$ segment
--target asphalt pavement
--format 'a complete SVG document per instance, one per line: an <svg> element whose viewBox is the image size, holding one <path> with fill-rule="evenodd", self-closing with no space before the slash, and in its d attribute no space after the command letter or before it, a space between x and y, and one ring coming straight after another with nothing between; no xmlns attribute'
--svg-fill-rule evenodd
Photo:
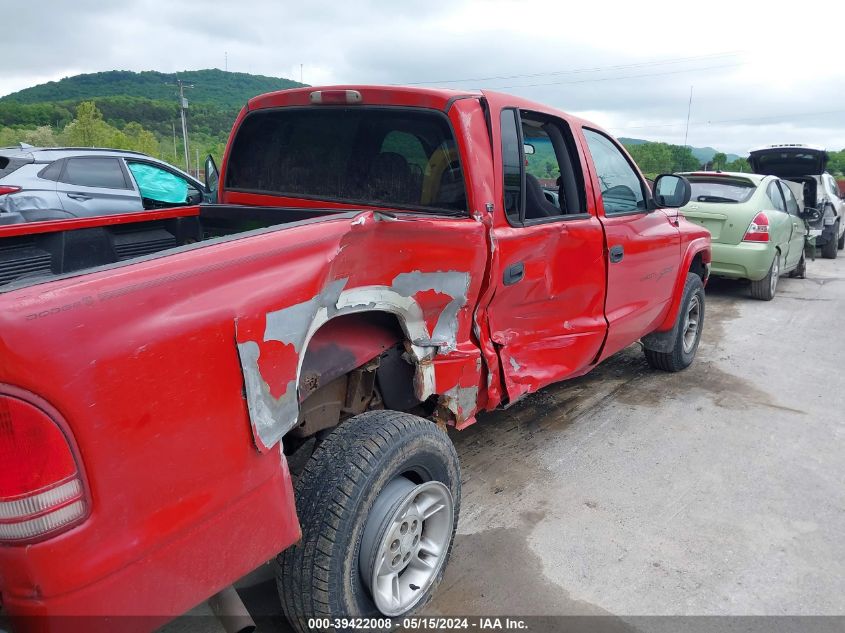
<svg viewBox="0 0 845 633"><path fill-rule="evenodd" d="M637 344L621 352L584 377L548 388L505 410L481 416L476 426L452 434L464 469L462 514L451 563L427 613L454 615L613 615L623 619L639 615L845 615L845 403L842 378L845 359L845 258L809 262L807 280L782 278L777 296L770 303L751 299L744 284L715 280L708 286L705 328L697 360L689 370L671 375L649 369ZM272 582L245 591L248 605L264 614L280 613ZM208 617L186 616L165 628L166 633L222 630ZM278 625L263 624L259 630L279 630Z"/></svg>

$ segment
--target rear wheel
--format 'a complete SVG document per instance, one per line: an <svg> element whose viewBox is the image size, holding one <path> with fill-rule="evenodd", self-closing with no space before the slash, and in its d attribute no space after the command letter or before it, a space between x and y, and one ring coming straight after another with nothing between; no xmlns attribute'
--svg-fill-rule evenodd
<svg viewBox="0 0 845 633"><path fill-rule="evenodd" d="M839 251L845 249L845 232L843 232L843 233L839 238L837 243L837 247Z"/></svg>
<svg viewBox="0 0 845 633"><path fill-rule="evenodd" d="M699 344L704 322L705 311L704 288L701 278L693 273L688 273L687 279L681 301L675 332L675 340L670 351L658 351L644 347L644 353L647 361L651 367L670 372L677 372L689 366L693 361Z"/></svg>
<svg viewBox="0 0 845 633"><path fill-rule="evenodd" d="M444 431L431 422L409 414L386 410L365 412L344 422L319 445L296 483L296 504L302 530L302 541L278 556L278 584L283 610L297 632L311 631L309 619L320 618L399 617L423 606L430 598L442 576L451 551L460 505L460 469L455 449Z"/></svg>
<svg viewBox="0 0 845 633"><path fill-rule="evenodd" d="M752 281L750 291L752 297L759 300L770 301L775 296L780 273L780 253L776 251L775 256L766 277L758 281Z"/></svg>
<svg viewBox="0 0 845 633"><path fill-rule="evenodd" d="M839 240L838 237L840 225L838 220L833 227L832 235L822 247L822 256L827 259L836 259L838 254L838 244Z"/></svg>

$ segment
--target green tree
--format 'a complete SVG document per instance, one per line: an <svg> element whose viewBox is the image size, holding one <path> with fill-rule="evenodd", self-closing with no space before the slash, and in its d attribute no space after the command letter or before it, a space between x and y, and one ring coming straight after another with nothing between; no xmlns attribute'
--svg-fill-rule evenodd
<svg viewBox="0 0 845 633"><path fill-rule="evenodd" d="M158 141L153 133L145 129L138 122L130 122L124 127L123 132L127 140L127 142L124 148L145 153L154 156L158 156L159 152L159 145Z"/></svg>
<svg viewBox="0 0 845 633"><path fill-rule="evenodd" d="M746 159L742 158L739 158L725 164L724 169L725 171L736 172L740 172L751 173L751 169L750 165Z"/></svg>
<svg viewBox="0 0 845 633"><path fill-rule="evenodd" d="M711 170L724 170L727 163L727 155L721 152L716 152L711 160Z"/></svg>
<svg viewBox="0 0 845 633"><path fill-rule="evenodd" d="M694 156L690 147L686 146L670 145L669 148L672 155L672 163L671 172L678 172L694 171L700 168L700 161Z"/></svg>
<svg viewBox="0 0 845 633"><path fill-rule="evenodd" d="M37 126L35 129L23 131L20 138L24 142L37 147L54 147L58 145L58 140L51 126Z"/></svg>
<svg viewBox="0 0 845 633"><path fill-rule="evenodd" d="M91 147L104 145L113 135L111 127L104 121L100 112L93 101L79 103L76 112L76 118L65 127L64 134L68 144L83 147Z"/></svg>
<svg viewBox="0 0 845 633"><path fill-rule="evenodd" d="M841 176L845 174L845 149L838 151L829 151L828 171L832 174Z"/></svg>
<svg viewBox="0 0 845 633"><path fill-rule="evenodd" d="M643 173L647 177L652 178L658 174L672 171L673 165L673 156L669 145L662 143L644 143L640 144L632 145L626 148Z"/></svg>

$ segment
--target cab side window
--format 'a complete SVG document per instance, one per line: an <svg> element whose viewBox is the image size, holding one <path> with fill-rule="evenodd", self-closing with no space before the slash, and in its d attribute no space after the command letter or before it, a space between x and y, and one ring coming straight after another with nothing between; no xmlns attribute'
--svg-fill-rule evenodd
<svg viewBox="0 0 845 633"><path fill-rule="evenodd" d="M510 224L519 224L521 220L522 196L522 154L520 146L520 137L517 125L518 115L516 110L502 110L501 117L501 126L503 169L504 209Z"/></svg>
<svg viewBox="0 0 845 633"><path fill-rule="evenodd" d="M779 184L781 190L783 194L786 205L787 212L797 216L799 213L799 205L794 195L788 185L782 181Z"/></svg>
<svg viewBox="0 0 845 633"><path fill-rule="evenodd" d="M504 195L504 205L508 221L513 225L533 224L556 220L563 220L587 214L582 176L574 139L568 125L561 119L542 113L505 109L501 113Z"/></svg>
<svg viewBox="0 0 845 633"><path fill-rule="evenodd" d="M606 215L622 214L647 210L642 182L634 169L621 151L612 140L603 134L589 129L583 130L596 171L601 190L601 195Z"/></svg>
<svg viewBox="0 0 845 633"><path fill-rule="evenodd" d="M767 195L772 204L774 209L784 212L787 212L784 200L776 181L772 180L767 187Z"/></svg>

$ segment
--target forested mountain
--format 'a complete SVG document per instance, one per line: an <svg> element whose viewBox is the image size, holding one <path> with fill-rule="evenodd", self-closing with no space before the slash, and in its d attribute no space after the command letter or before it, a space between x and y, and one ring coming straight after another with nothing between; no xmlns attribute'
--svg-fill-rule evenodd
<svg viewBox="0 0 845 633"><path fill-rule="evenodd" d="M692 155L703 164L712 161L714 157L719 151L711 147L691 147ZM644 144L653 142L647 140L634 138L620 137L619 140L627 147ZM744 157L729 153L725 155L728 163Z"/></svg>
<svg viewBox="0 0 845 633"><path fill-rule="evenodd" d="M28 88L0 98L0 146L24 141L34 145L51 145L68 143L76 139L70 124L76 120L80 104L93 102L96 107L98 124L92 128L100 131L91 138L94 144L121 144L123 148L148 152L184 167L176 78L194 87L184 90L189 102L188 116L189 142L192 163L198 150L201 159L207 152L219 159L237 112L251 97L267 92L306 85L287 79L210 69L176 73L113 71L80 75ZM94 112L86 108L84 116L90 119ZM138 138L146 139L143 144L131 141Z"/></svg>
<svg viewBox="0 0 845 633"><path fill-rule="evenodd" d="M259 94L304 85L288 79L210 69L176 73L117 71L83 74L34 86L0 98L0 103L7 102L34 104L96 100L103 97L135 97L155 101L176 102L175 81L179 79L193 86L185 91L186 97L192 102L214 105L222 109L240 109L249 98Z"/></svg>

